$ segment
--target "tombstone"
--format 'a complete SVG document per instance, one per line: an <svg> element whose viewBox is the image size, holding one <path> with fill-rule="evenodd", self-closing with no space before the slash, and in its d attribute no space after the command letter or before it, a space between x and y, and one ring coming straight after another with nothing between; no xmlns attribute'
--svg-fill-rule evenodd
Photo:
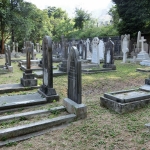
<svg viewBox="0 0 150 150"><path fill-rule="evenodd" d="M140 51L141 45L140 41L141 37L141 32L139 30L137 38L137 43L136 48L137 46L138 51Z"/></svg>
<svg viewBox="0 0 150 150"><path fill-rule="evenodd" d="M101 40L99 40L99 56L100 62L102 60L103 62L104 58L104 54L105 50L104 42Z"/></svg>
<svg viewBox="0 0 150 150"><path fill-rule="evenodd" d="M59 71L66 72L67 72L67 64L68 52L68 48L66 42L66 40L63 35L61 36L62 42L61 40L62 54L62 61L59 65Z"/></svg>
<svg viewBox="0 0 150 150"><path fill-rule="evenodd" d="M149 52L148 47L148 43L144 43L144 49L148 54Z"/></svg>
<svg viewBox="0 0 150 150"><path fill-rule="evenodd" d="M57 100L58 102L59 98L59 97L56 92L54 88L53 87L53 75L52 58L52 41L50 37L49 36L45 36L43 39L42 43L43 57L43 84L38 91L40 94L46 98L48 102L53 102L53 100Z"/></svg>
<svg viewBox="0 0 150 150"><path fill-rule="evenodd" d="M123 63L126 63L127 57L127 52L129 52L128 45L128 41L126 35L125 35L123 39L122 45L123 59Z"/></svg>
<svg viewBox="0 0 150 150"><path fill-rule="evenodd" d="M91 62L93 63L100 64L99 55L99 48L98 43L99 45L99 41L98 37L95 37L92 42L92 61Z"/></svg>
<svg viewBox="0 0 150 150"><path fill-rule="evenodd" d="M105 47L104 62L103 68L112 68L112 70L116 70L116 66L114 64L114 44L111 40L110 37L107 43L106 41Z"/></svg>
<svg viewBox="0 0 150 150"><path fill-rule="evenodd" d="M86 48L87 56L87 60L91 60L92 56L92 54L90 50L90 42L89 37L86 41Z"/></svg>
<svg viewBox="0 0 150 150"><path fill-rule="evenodd" d="M13 42L13 48L12 53L15 53L15 42Z"/></svg>
<svg viewBox="0 0 150 150"><path fill-rule="evenodd" d="M39 54L40 52L40 44L38 43L36 43L36 50Z"/></svg>
<svg viewBox="0 0 150 150"><path fill-rule="evenodd" d="M87 107L83 104L82 103L82 91L81 74L81 60L79 58L79 52L75 46L72 46L72 47L69 54L68 59L67 65L68 79L68 88L67 95L68 93L68 98L65 98L63 102L64 104L64 105L69 113L74 113L76 114L78 118L85 118L87 115Z"/></svg>
<svg viewBox="0 0 150 150"><path fill-rule="evenodd" d="M87 59L87 54L86 43L87 42L83 41L82 52L82 59L85 60Z"/></svg>
<svg viewBox="0 0 150 150"><path fill-rule="evenodd" d="M80 40L78 44L79 56L80 59L83 59L83 40Z"/></svg>
<svg viewBox="0 0 150 150"><path fill-rule="evenodd" d="M13 72L13 67L11 65L11 52L9 44L8 47L5 43L5 67L4 68L9 70L7 71Z"/></svg>
<svg viewBox="0 0 150 150"><path fill-rule="evenodd" d="M25 46L26 44L26 51L25 49L26 53L26 68L24 73L23 74L23 78L21 78L21 84L25 87L33 86L37 86L37 80L32 72L31 67L31 61L30 56L32 52L33 46L33 45L30 41L26 41Z"/></svg>
<svg viewBox="0 0 150 150"><path fill-rule="evenodd" d="M18 58L21 56L18 54L18 43L16 43L16 50L15 57Z"/></svg>
<svg viewBox="0 0 150 150"><path fill-rule="evenodd" d="M32 45L31 48L31 59L34 60L34 43L30 44Z"/></svg>
<svg viewBox="0 0 150 150"><path fill-rule="evenodd" d="M137 59L135 60L140 61L144 60L149 59L149 55L148 54L144 49L144 41L145 43L146 39L144 39L143 35L139 41L140 43L141 41L141 50L139 54L137 55Z"/></svg>

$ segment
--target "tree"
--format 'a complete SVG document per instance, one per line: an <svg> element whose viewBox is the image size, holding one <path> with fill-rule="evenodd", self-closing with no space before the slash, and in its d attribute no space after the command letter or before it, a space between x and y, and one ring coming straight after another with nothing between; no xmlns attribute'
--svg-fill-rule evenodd
<svg viewBox="0 0 150 150"><path fill-rule="evenodd" d="M136 35L138 31L146 32L150 32L150 1L148 0L114 0L112 1L116 4L117 10L117 11L121 20L117 25L119 33L122 34L131 34L131 36L135 36Z"/></svg>
<svg viewBox="0 0 150 150"><path fill-rule="evenodd" d="M75 21L74 28L77 29L83 29L84 25L85 22L89 20L90 20L90 14L89 13L85 11L81 8L78 9L77 7L75 10L75 14L74 23Z"/></svg>

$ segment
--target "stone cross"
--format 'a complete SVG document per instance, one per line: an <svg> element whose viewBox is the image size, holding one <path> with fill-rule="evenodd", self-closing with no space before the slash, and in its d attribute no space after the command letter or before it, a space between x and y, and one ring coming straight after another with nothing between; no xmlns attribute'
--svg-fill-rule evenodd
<svg viewBox="0 0 150 150"><path fill-rule="evenodd" d="M99 41L98 37L95 37L92 42L92 61L91 62L93 63L100 64L99 55L99 48L98 43L99 45Z"/></svg>
<svg viewBox="0 0 150 150"><path fill-rule="evenodd" d="M26 69L31 69L31 61L30 58L31 60L30 56L32 51L32 46L33 46L31 42L30 41L26 41L25 45L27 46L25 46L26 50Z"/></svg>
<svg viewBox="0 0 150 150"><path fill-rule="evenodd" d="M82 102L82 98L81 94L82 96L81 85L81 61L79 59L79 52L75 46L72 46L68 57L67 67L68 77L68 98L77 103L77 104L81 104Z"/></svg>
<svg viewBox="0 0 150 150"><path fill-rule="evenodd" d="M128 45L128 41L126 35L123 40L122 46L123 58L123 63L126 63L127 56L127 52L129 52Z"/></svg>
<svg viewBox="0 0 150 150"><path fill-rule="evenodd" d="M144 39L143 35L139 41L140 43L141 41L141 52L145 52L144 47L144 41L145 43L146 39Z"/></svg>

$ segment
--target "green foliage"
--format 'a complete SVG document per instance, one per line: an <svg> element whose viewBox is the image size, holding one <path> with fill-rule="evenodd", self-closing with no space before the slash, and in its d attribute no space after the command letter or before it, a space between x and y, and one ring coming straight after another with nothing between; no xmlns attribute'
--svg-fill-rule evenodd
<svg viewBox="0 0 150 150"><path fill-rule="evenodd" d="M90 20L90 14L89 13L85 11L81 8L78 9L77 7L75 10L75 14L74 23L75 21L74 28L77 29L83 29L84 23L89 20Z"/></svg>
<svg viewBox="0 0 150 150"><path fill-rule="evenodd" d="M146 32L150 32L150 1L148 0L141 0L143 1L137 0L131 0L133 1L125 0L114 0L112 1L116 3L117 11L121 20L118 25L118 30L120 34L131 34L131 36L135 36L136 35L138 31Z"/></svg>

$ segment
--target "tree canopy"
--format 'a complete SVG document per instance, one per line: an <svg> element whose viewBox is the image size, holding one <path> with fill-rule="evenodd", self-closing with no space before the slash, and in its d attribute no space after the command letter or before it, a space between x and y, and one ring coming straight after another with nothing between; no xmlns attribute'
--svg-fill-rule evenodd
<svg viewBox="0 0 150 150"><path fill-rule="evenodd" d="M117 27L120 34L131 34L131 36L135 36L139 30L140 31L150 33L150 1L148 0L116 0L112 0L116 5L116 11L118 12L120 20L122 20L118 23Z"/></svg>

